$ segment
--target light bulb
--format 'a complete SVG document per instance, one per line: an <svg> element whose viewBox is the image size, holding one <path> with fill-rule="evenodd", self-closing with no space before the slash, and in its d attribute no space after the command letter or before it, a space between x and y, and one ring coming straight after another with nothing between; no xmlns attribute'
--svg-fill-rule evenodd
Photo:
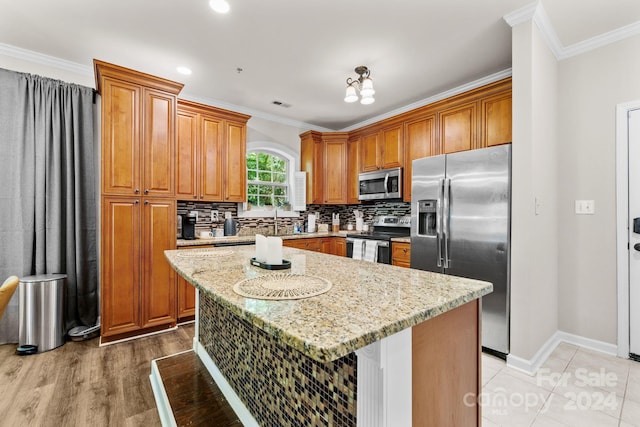
<svg viewBox="0 0 640 427"><path fill-rule="evenodd" d="M354 102L358 100L358 97L356 93L356 89L352 86L351 85L347 86L346 92L344 100L345 102L350 103Z"/></svg>
<svg viewBox="0 0 640 427"><path fill-rule="evenodd" d="M230 8L230 7L229 3L225 0L210 0L209 5L215 12L223 14L229 12Z"/></svg>
<svg viewBox="0 0 640 427"><path fill-rule="evenodd" d="M373 84L371 78L367 78L363 80L362 85L360 92L363 97L370 97L374 95L375 94L375 90L373 88Z"/></svg>
<svg viewBox="0 0 640 427"><path fill-rule="evenodd" d="M368 105L374 103L375 101L376 100L372 97L374 96L363 96L360 102L364 105Z"/></svg>

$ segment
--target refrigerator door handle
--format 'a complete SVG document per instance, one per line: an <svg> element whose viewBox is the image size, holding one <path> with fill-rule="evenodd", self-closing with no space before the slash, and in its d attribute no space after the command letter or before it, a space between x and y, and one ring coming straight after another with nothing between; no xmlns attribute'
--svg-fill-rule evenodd
<svg viewBox="0 0 640 427"><path fill-rule="evenodd" d="M449 229L450 207L450 196L451 178L444 179L444 186L443 191L444 195L443 210L443 216L442 220L443 224L442 229L443 229L442 236L444 251L444 268L449 268L450 264L449 249Z"/></svg>
<svg viewBox="0 0 640 427"><path fill-rule="evenodd" d="M438 186L438 197L436 203L436 234L437 256L437 267L443 267L442 240L442 233L443 203L444 183L445 179L440 179Z"/></svg>

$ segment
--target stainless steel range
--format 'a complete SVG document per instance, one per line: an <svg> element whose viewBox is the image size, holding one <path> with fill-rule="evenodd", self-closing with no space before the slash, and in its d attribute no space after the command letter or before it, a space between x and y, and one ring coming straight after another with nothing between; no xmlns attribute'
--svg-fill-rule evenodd
<svg viewBox="0 0 640 427"><path fill-rule="evenodd" d="M368 233L359 233L347 234L346 242L347 244L347 257L380 263L391 264L391 239L398 237L410 237L411 223L411 218L408 214L407 216L375 216L372 225L372 230Z"/></svg>

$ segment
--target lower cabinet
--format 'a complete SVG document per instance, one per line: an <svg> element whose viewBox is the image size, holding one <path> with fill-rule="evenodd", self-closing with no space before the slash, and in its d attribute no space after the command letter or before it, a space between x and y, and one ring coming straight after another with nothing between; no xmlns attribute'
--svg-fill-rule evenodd
<svg viewBox="0 0 640 427"><path fill-rule="evenodd" d="M190 321L195 318L196 306L196 288L178 274L176 274L177 290L177 317L180 322ZM198 245L197 249L206 248L211 248L215 246L211 245ZM194 249L194 247L181 247L180 249Z"/></svg>
<svg viewBox="0 0 640 427"><path fill-rule="evenodd" d="M410 244L401 242L392 242L392 265L394 265L409 268L410 266Z"/></svg>
<svg viewBox="0 0 640 427"><path fill-rule="evenodd" d="M347 253L346 246L346 238L340 237L334 237L333 240L334 244L333 253L335 255L346 257Z"/></svg>
<svg viewBox="0 0 640 427"><path fill-rule="evenodd" d="M341 237L319 237L315 238L311 238L289 239L283 240L283 246L313 251L342 256L346 256L346 239Z"/></svg>
<svg viewBox="0 0 640 427"><path fill-rule="evenodd" d="M176 322L176 299L175 272L164 257L164 250L175 249L176 203L173 199L134 197L102 197L102 211L103 231L102 235L101 332L104 342L174 326Z"/></svg>

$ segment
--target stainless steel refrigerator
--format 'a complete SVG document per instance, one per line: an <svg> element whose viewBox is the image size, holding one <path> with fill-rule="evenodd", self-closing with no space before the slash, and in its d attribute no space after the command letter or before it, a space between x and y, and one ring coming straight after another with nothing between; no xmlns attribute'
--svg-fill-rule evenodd
<svg viewBox="0 0 640 427"><path fill-rule="evenodd" d="M413 160L411 216L411 267L419 269L492 282L493 292L482 298L482 344L484 348L505 357L509 352L510 236L510 208L511 144Z"/></svg>

